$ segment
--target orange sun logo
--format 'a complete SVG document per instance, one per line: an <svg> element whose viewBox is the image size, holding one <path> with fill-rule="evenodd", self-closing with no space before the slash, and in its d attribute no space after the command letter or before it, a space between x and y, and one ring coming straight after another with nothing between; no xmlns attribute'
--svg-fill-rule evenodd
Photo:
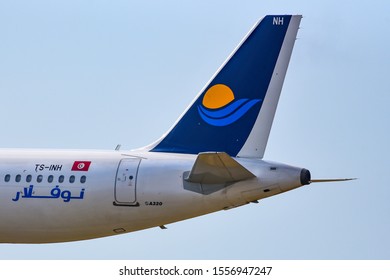
<svg viewBox="0 0 390 280"><path fill-rule="evenodd" d="M198 105L198 111L202 119L207 123L214 126L226 126L231 124L235 122L248 112L255 104L261 101L260 99L254 99L250 100L246 98L236 100L233 92L229 86L222 84L216 84L208 89L204 96L202 101L202 105Z"/></svg>

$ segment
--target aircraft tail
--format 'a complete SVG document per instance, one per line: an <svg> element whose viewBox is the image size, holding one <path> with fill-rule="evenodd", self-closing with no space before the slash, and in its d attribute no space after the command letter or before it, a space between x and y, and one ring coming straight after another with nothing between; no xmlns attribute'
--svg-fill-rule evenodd
<svg viewBox="0 0 390 280"><path fill-rule="evenodd" d="M261 19L254 27L191 104L167 134L148 148L154 152L166 152L192 154L198 154L202 152L224 152L233 157L241 157L262 158L264 154L284 79L301 19L301 15L269 15Z"/></svg>

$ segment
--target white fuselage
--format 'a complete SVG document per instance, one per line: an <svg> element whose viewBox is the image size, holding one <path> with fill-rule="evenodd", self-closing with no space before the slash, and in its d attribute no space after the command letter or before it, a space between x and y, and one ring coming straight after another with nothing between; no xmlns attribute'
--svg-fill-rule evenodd
<svg viewBox="0 0 390 280"><path fill-rule="evenodd" d="M302 169L277 163L272 163L257 159L236 159L257 177L224 185L204 185L186 182L184 173L190 171L197 155L144 152L100 151L0 150L0 243L38 243L61 242L102 237L154 227L242 205L301 186L300 173Z"/></svg>

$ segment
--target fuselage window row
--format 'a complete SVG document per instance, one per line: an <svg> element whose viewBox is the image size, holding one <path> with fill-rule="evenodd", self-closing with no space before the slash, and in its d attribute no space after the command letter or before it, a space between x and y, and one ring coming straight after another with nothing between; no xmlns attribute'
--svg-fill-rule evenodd
<svg viewBox="0 0 390 280"><path fill-rule="evenodd" d="M36 178L36 182L39 183L46 182L43 175L38 175ZM50 175L46 178L48 183L52 183L56 181L54 175ZM68 182L72 184L76 182L76 176L72 175L68 178ZM11 182L12 177L10 174L6 174L4 178L4 181L8 183L9 182ZM22 175L18 174L15 177L15 182L19 183L22 182ZM27 175L25 179L25 182L29 183L33 181L33 176L31 175ZM58 178L58 183L64 183L65 181L65 176L61 174ZM86 179L87 179L85 175L84 175L80 177L79 182L82 184L86 183Z"/></svg>

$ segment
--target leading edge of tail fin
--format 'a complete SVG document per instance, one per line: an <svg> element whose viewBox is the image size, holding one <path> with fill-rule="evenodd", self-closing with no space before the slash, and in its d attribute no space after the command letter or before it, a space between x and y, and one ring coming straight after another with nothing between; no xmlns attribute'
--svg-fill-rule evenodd
<svg viewBox="0 0 390 280"><path fill-rule="evenodd" d="M234 157L263 157L283 83L301 19L301 15L269 15L261 19L252 29L187 109L166 135L148 148L151 152L159 152L197 154L204 152L224 152Z"/></svg>

